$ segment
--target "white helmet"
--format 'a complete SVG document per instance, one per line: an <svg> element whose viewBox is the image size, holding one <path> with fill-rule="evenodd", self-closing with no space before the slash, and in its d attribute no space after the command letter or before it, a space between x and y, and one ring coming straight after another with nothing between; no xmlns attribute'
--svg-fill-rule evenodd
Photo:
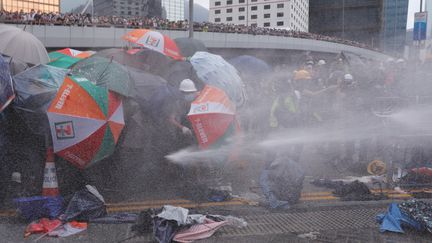
<svg viewBox="0 0 432 243"><path fill-rule="evenodd" d="M318 66L325 65L326 64L325 60L321 59L322 60L319 60L317 64L320 65Z"/></svg>
<svg viewBox="0 0 432 243"><path fill-rule="evenodd" d="M197 90L197 89L193 81L189 79L184 79L180 84L179 89L180 91L185 92L196 92Z"/></svg>
<svg viewBox="0 0 432 243"><path fill-rule="evenodd" d="M345 74L344 77L345 80L353 80L353 76L350 74Z"/></svg>

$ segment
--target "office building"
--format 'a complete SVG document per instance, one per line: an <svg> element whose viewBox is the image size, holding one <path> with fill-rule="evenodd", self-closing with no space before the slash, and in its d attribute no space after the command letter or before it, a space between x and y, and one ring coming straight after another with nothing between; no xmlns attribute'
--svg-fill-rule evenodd
<svg viewBox="0 0 432 243"><path fill-rule="evenodd" d="M100 16L111 16L134 17L144 17L161 16L161 0L94 0L94 11L95 15Z"/></svg>
<svg viewBox="0 0 432 243"><path fill-rule="evenodd" d="M59 12L60 10L60 0L0 0L0 9L3 9L7 11L19 11L23 10L25 12L30 12L33 8L35 11L50 12Z"/></svg>
<svg viewBox="0 0 432 243"><path fill-rule="evenodd" d="M162 16L167 19L173 21L184 20L185 18L184 12L185 10L185 6L184 8L185 3L184 0L162 0Z"/></svg>
<svg viewBox="0 0 432 243"><path fill-rule="evenodd" d="M396 52L402 49L405 43L406 28L408 4L408 0L327 0L325 1L310 1L310 20L309 24L310 32L320 34L361 42L373 47L390 52Z"/></svg>
<svg viewBox="0 0 432 243"><path fill-rule="evenodd" d="M309 0L236 0L210 0L209 18L209 22L231 24L262 27L288 29L308 32L309 26Z"/></svg>

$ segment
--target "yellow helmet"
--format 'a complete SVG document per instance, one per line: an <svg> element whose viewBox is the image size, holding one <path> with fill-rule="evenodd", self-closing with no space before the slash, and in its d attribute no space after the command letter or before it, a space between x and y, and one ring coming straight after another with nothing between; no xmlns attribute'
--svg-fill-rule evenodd
<svg viewBox="0 0 432 243"><path fill-rule="evenodd" d="M294 74L294 80L310 80L311 78L311 76L309 72L305 70L298 70L300 71L295 71Z"/></svg>

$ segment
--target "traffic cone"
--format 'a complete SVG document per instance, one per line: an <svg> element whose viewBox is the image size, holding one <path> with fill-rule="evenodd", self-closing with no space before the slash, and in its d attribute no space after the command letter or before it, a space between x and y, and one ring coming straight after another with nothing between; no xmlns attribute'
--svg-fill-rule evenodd
<svg viewBox="0 0 432 243"><path fill-rule="evenodd" d="M58 180L57 180L55 164L55 159L53 150L52 146L47 149L47 155L44 172L44 177L42 193L43 196L51 196L55 197L59 196Z"/></svg>

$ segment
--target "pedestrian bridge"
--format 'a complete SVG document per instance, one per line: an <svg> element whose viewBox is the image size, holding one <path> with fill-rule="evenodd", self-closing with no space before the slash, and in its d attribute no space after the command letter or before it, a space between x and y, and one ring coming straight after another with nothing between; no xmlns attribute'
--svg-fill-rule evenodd
<svg viewBox="0 0 432 243"><path fill-rule="evenodd" d="M388 56L379 52L352 46L330 42L315 40L298 38L263 35L254 35L230 33L202 32L195 32L194 37L204 42L208 48L227 49L256 49L279 50L293 50L332 53L339 53L342 51L355 54L368 59L386 60ZM79 48L102 48L123 47L125 44L121 37L131 29L126 28L106 27L98 27L94 26L90 27L64 26L46 26L26 25L25 31L30 32L40 39L47 48L60 48L64 47ZM184 37L188 36L188 31L161 30L159 31L173 38ZM24 25L16 25L17 27L24 28Z"/></svg>

